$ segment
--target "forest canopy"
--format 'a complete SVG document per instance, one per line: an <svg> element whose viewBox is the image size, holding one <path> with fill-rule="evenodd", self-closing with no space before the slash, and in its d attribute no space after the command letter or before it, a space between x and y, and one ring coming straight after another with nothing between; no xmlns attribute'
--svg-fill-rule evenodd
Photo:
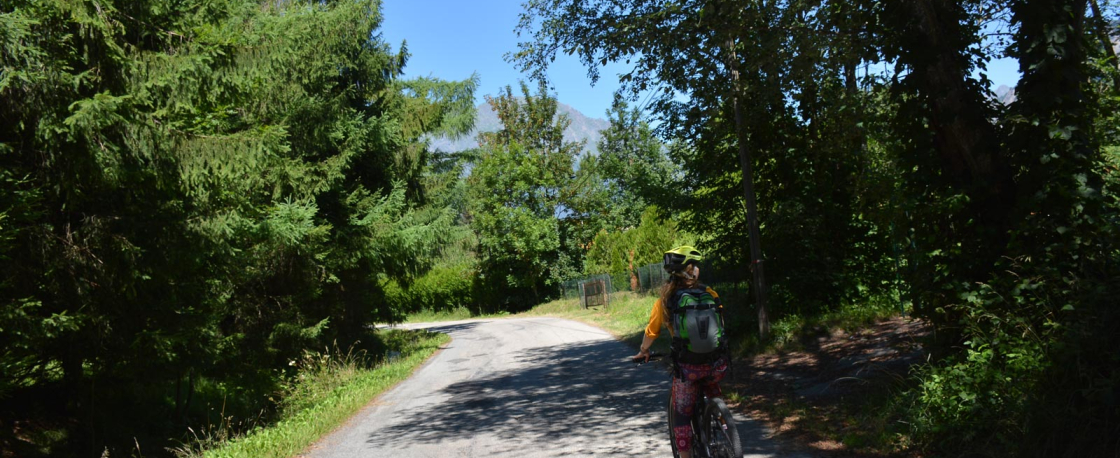
<svg viewBox="0 0 1120 458"><path fill-rule="evenodd" d="M0 0L0 446L8 443L15 424L32 420L59 431L51 455L127 454L138 440L170 447L192 427L211 421L207 403L228 404L230 415L272 417L278 405L268 398L295 375L294 361L325 348L357 348L380 356L387 348L370 326L424 311L517 312L563 295L566 282L601 273L617 278L615 289L633 289L641 266L657 262L668 244L695 243L706 253L705 282L751 288L769 301L770 315L753 318L760 300L728 295L735 334L764 348L760 323L879 303L896 304L935 327L930 361L915 372L897 415L913 448L937 455L1100 456L1115 454L1120 415L1120 317L1114 299L1120 292L1120 72L1116 55L1118 6L1109 0L830 1L664 0L527 0L518 30L523 42L507 56L528 79L485 98L503 127L479 136L479 148L453 152L431 150L432 137L466 135L473 127L478 79L407 78L408 48L382 39L380 1L188 1ZM569 123L545 77L557 54L573 54L594 77L606 63L629 62L594 155L562 135ZM1022 75L1008 104L991 94L985 67L996 58L1012 58Z"/></svg>
<svg viewBox="0 0 1120 458"><path fill-rule="evenodd" d="M41 408L17 402L28 393L50 401L45 408L75 418L67 440L78 455L100 453L103 446L127 448L131 437L163 434L206 419L203 402L191 396L230 396L230 410L251 409L276 386L276 372L307 349L365 341L372 350L368 323L397 316L380 298L380 278L409 279L421 274L451 236L456 214L450 207L426 205L424 181L430 158L423 136L430 134L463 134L472 127L475 80L403 79L408 53L378 39L379 2L104 2L60 0L0 2L0 255L0 397L19 413Z"/></svg>
<svg viewBox="0 0 1120 458"><path fill-rule="evenodd" d="M631 62L634 70L618 77L631 98L648 91L648 109L663 139L687 144L673 155L684 172L676 186L684 196L663 202L685 230L697 233L708 247L736 265L765 263L775 316L812 313L886 293L908 302L914 314L935 325L934 361L920 371L903 421L918 447L949 455L1102 456L1114 454L1120 410L1114 401L1120 382L1115 295L1120 287L1117 197L1117 5L1096 0L860 1L635 1L529 0L519 30L525 39L510 59L539 78L558 54L576 54L592 74L610 62ZM988 87L986 64L1004 56L1017 62L1021 76L1010 104L999 103ZM757 189L760 236L748 239L750 202L756 197L747 184ZM748 242L761 243L765 256L747 250Z"/></svg>

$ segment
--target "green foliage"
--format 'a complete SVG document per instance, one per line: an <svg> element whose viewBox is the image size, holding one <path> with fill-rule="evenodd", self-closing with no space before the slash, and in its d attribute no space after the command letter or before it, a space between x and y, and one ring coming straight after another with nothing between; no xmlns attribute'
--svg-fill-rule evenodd
<svg viewBox="0 0 1120 458"><path fill-rule="evenodd" d="M613 232L603 231L596 235L587 253L585 261L585 273L596 274L625 272L629 278L635 276L638 268L653 263L660 262L664 253L667 249L684 243L689 236L678 231L675 223L669 219L656 207L650 206L642 214L639 225Z"/></svg>
<svg viewBox="0 0 1120 458"><path fill-rule="evenodd" d="M562 252L568 225L573 223L572 218L561 218L570 207L574 160L583 145L564 141L561 134L569 122L565 116L556 114L556 98L547 94L545 85L540 85L537 95L532 95L527 85L521 83L522 98L514 97L509 86L498 97L487 99L504 126L500 132L480 134L480 153L468 180L469 221L479 240L478 250L480 279L487 302L536 302L550 294L573 260Z"/></svg>
<svg viewBox="0 0 1120 458"><path fill-rule="evenodd" d="M1019 59L1023 74L1016 102L1009 108L1004 153L1015 169L1016 198L1008 216L1015 222L999 252L1005 257L986 273L986 282L953 285L938 311L943 321L956 320L965 351L949 355L944 364L925 369L913 412L916 437L949 453L962 449L992 457L1006 454L1102 456L1115 453L1115 445L1102 443L1099 438L1115 434L1120 413L1109 399L1115 393L1118 359L1108 350L1118 343L1112 328L1119 318L1109 297L1117 291L1116 221L1120 211L1111 196L1107 151L1098 143L1115 137L1113 133L1094 131L1104 113L1097 97L1112 97L1117 88L1109 84L1091 85L1084 7L1062 2L1012 2L1009 8L1018 27L1010 53ZM943 262L946 273L970 260L952 254ZM951 285L954 275L939 280Z"/></svg>
<svg viewBox="0 0 1120 458"><path fill-rule="evenodd" d="M738 187L743 183L736 148L751 149L769 284L773 286L776 320L810 321L839 303L857 303L870 296L908 298L914 312L937 326L933 363L923 370L909 411L916 447L937 454L1114 456L1116 443L1091 439L1115 436L1120 419L1116 406L1115 308L1105 298L1117 291L1116 143L1117 70L1108 27L1116 12L1113 2L1079 1L750 2L578 1L528 1L519 29L530 37L511 58L524 68L541 75L558 52L577 55L593 75L608 62L625 60L635 68L619 77L627 95L650 89L648 108L684 173L664 186L677 194L662 203L684 229L697 234L706 251L720 253L717 270L744 272L746 220ZM1011 107L999 106L988 93L985 67L991 59L1007 55L1018 60L1022 75ZM733 125L731 68L737 68L744 127ZM994 28L1007 32L1002 42L987 34ZM623 186L637 193L642 184Z"/></svg>
<svg viewBox="0 0 1120 458"><path fill-rule="evenodd" d="M631 109L623 97L617 93L607 115L610 122L609 128L603 131L598 147L600 153L597 162L598 172L605 181L604 188L609 200L604 207L609 208L608 214L613 215L612 225L620 228L632 226L634 221L638 220L649 204L664 205L676 198L679 192L672 187L679 178L680 167L669 160L662 142L657 137L638 109Z"/></svg>
<svg viewBox="0 0 1120 458"><path fill-rule="evenodd" d="M519 28L531 37L512 58L526 70L542 73L557 52L576 54L595 76L600 63L625 60L634 64L634 70L619 77L629 95L650 88L648 111L660 124L658 131L670 144L667 161L661 160L642 123L616 102L611 121L622 130L604 135L604 176L624 182L631 195L650 199L678 219L682 228L699 236L705 251L719 254L711 261L723 271L748 273L747 225L734 111L730 103L731 73L727 63L733 52L738 62L744 135L752 152L769 284L794 295L783 302L818 311L830 303L857 297L860 289L884 289L891 272L885 250L888 231L874 224L884 195L858 195L863 176L882 174L873 158L864 152L866 141L861 123L868 94L859 91L854 71L865 51L866 39L845 32L863 27L872 16L861 3L821 6L811 1L776 4L642 1L625 2L532 1L528 3ZM681 164L678 174L670 163Z"/></svg>
<svg viewBox="0 0 1120 458"><path fill-rule="evenodd" d="M1024 318L1005 320L988 309L989 299L998 299L990 292L988 297L969 296L969 320L975 327L969 330L971 340L964 342L965 349L960 355L941 365L927 367L919 376L921 383L917 391L916 410L911 414L913 430L920 439L943 441L937 447L947 450L967 446L973 453L996 454L1001 450L1017 448L1013 441L1021 440L1011 431L1024 431L1037 414L1032 407L1041 377L1049 364L1043 346L1046 336L1038 336Z"/></svg>
<svg viewBox="0 0 1120 458"><path fill-rule="evenodd" d="M381 19L379 2L258 2L234 0L178 3L157 1L97 2L54 0L4 2L0 9L0 313L0 402L11 402L4 412L42 412L67 428L65 450L52 450L57 455L122 454L138 440L157 449L178 432L207 420L201 400L229 396L230 411L242 418L261 411L264 394L275 388L277 370L306 350L334 341L346 346L364 337L369 321L402 313L380 299L382 279L404 281L423 276L452 240L457 213L451 205L426 205L427 134L464 134L473 122L472 99L477 81L402 80L405 55L377 38Z"/></svg>
<svg viewBox="0 0 1120 458"><path fill-rule="evenodd" d="M436 312L470 307L474 305L476 266L469 264L455 264L453 265L437 265L425 274L403 285L399 282L391 280L384 286L385 303L391 308L405 314L411 314L419 312Z"/></svg>

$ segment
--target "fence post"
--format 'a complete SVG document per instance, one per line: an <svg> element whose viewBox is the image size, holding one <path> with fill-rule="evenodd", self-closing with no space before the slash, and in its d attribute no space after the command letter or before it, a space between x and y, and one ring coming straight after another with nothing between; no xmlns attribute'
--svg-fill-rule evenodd
<svg viewBox="0 0 1120 458"><path fill-rule="evenodd" d="M610 300L611 294L613 290L613 279L608 274L606 277L606 283L603 290L604 296L604 309L609 307Z"/></svg>

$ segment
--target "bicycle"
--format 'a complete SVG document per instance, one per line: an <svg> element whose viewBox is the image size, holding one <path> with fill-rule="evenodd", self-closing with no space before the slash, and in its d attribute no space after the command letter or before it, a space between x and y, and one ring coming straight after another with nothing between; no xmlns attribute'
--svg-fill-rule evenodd
<svg viewBox="0 0 1120 458"><path fill-rule="evenodd" d="M725 402L719 397L710 397L701 389L694 404L692 417L690 421L693 433L691 456L695 458L743 458L743 452L738 431L733 418ZM672 392L667 407L668 432L674 458L680 458L673 432L674 413ZM660 353L652 353L648 361L654 361L662 359L665 355ZM633 360L637 365L644 364L645 361Z"/></svg>

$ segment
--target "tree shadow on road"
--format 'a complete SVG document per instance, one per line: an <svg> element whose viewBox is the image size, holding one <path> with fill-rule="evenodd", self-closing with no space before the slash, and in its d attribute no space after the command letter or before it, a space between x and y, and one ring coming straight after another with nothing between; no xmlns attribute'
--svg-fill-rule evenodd
<svg viewBox="0 0 1120 458"><path fill-rule="evenodd" d="M413 325L412 327L416 329L423 329L428 331L449 334L459 333L464 331L468 331L486 323L485 321L469 321L471 322L437 324L417 326Z"/></svg>
<svg viewBox="0 0 1120 458"><path fill-rule="evenodd" d="M512 370L495 372L471 380L448 385L441 394L449 395L449 402L400 413L391 426L369 436L367 443L374 447L407 448L407 444L433 444L472 439L481 434L495 435L500 448L489 453L544 453L550 456L648 456L661 447L667 452L668 431L665 422L665 411L670 377L662 364L637 366L627 360L635 351L614 340L600 340L527 350L515 355L520 367ZM739 426L745 451L760 440L761 430ZM555 448L539 450L542 444L555 443Z"/></svg>

